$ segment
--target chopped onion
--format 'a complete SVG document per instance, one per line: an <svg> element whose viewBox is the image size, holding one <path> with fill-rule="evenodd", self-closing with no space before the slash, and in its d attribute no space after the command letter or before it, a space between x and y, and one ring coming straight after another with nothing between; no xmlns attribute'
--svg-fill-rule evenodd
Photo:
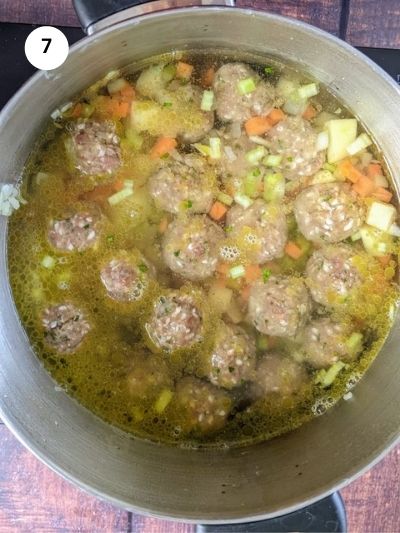
<svg viewBox="0 0 400 533"><path fill-rule="evenodd" d="M399 226L396 224L392 224L389 229L388 232L389 234L394 236L396 237L400 237L400 226Z"/></svg>
<svg viewBox="0 0 400 533"><path fill-rule="evenodd" d="M359 152L370 146L372 143L372 141L366 133L362 133L348 146L347 146L346 150L349 155L354 155Z"/></svg>
<svg viewBox="0 0 400 533"><path fill-rule="evenodd" d="M217 200L218 200L226 205L230 206L233 202L233 198L229 195L225 193L221 192L217 195Z"/></svg>
<svg viewBox="0 0 400 533"><path fill-rule="evenodd" d="M280 201L284 197L285 193L285 179L281 173L277 173L273 174L267 174L264 178L264 197L265 201L269 202L273 202Z"/></svg>
<svg viewBox="0 0 400 533"><path fill-rule="evenodd" d="M302 114L305 110L308 104L308 100L301 98L297 95L293 93L286 101L283 106L283 110L287 113L293 115L298 115Z"/></svg>
<svg viewBox="0 0 400 533"><path fill-rule="evenodd" d="M21 198L19 188L12 184L4 184L0 186L0 215L6 216L10 216L14 210L17 210L20 206L21 203L24 204L27 202Z"/></svg>
<svg viewBox="0 0 400 533"><path fill-rule="evenodd" d="M211 155L211 151L209 146L202 144L198 143L194 143L192 146L198 150L203 156L208 157Z"/></svg>
<svg viewBox="0 0 400 533"><path fill-rule="evenodd" d="M309 83L311 84L304 85L299 87L297 92L298 92L299 97L302 99L307 99L318 94L319 92L319 88L317 84L315 83Z"/></svg>
<svg viewBox="0 0 400 533"><path fill-rule="evenodd" d="M213 159L220 159L221 157L221 142L220 138L216 137L213 137L209 139L210 151L210 158Z"/></svg>
<svg viewBox="0 0 400 533"><path fill-rule="evenodd" d="M243 265L239 265L229 269L229 277L233 278L231 279L235 279L246 276L245 275L245 268Z"/></svg>
<svg viewBox="0 0 400 533"><path fill-rule="evenodd" d="M55 266L56 262L54 258L50 256L47 255L42 259L41 264L44 268L51 269Z"/></svg>
<svg viewBox="0 0 400 533"><path fill-rule="evenodd" d="M214 100L214 92L211 90L205 90L203 93L201 104L200 106L201 110L206 111L211 111L213 106Z"/></svg>
<svg viewBox="0 0 400 533"><path fill-rule="evenodd" d="M123 189L112 195L108 198L108 201L110 205L114 206L133 194L133 188L128 187L124 187Z"/></svg>
<svg viewBox="0 0 400 533"><path fill-rule="evenodd" d="M326 131L322 131L317 135L316 146L317 152L322 151L327 149L329 144L329 139L328 132Z"/></svg>
<svg viewBox="0 0 400 533"><path fill-rule="evenodd" d="M378 187L388 188L389 187L389 183L387 179L384 176L380 175L375 175L374 178L375 185Z"/></svg>
<svg viewBox="0 0 400 533"><path fill-rule="evenodd" d="M265 157L262 162L265 166L271 167L271 168L279 166L282 161L282 156L280 155L276 155L270 154Z"/></svg>
<svg viewBox="0 0 400 533"><path fill-rule="evenodd" d="M252 205L253 201L252 199L245 195L240 193L237 193L234 197L235 202L240 205L244 208L246 209Z"/></svg>
<svg viewBox="0 0 400 533"><path fill-rule="evenodd" d="M67 103L62 106L61 105L60 111L61 113L65 113L67 111L72 108L73 104L72 102L69 102Z"/></svg>
<svg viewBox="0 0 400 533"><path fill-rule="evenodd" d="M59 109L58 108L54 110L50 115L50 116L52 119L53 120L57 120L61 115L61 113Z"/></svg>
<svg viewBox="0 0 400 533"><path fill-rule="evenodd" d="M225 146L224 149L225 154L228 160L231 162L235 161L237 158L237 157L233 150L230 146Z"/></svg>
<svg viewBox="0 0 400 533"><path fill-rule="evenodd" d="M118 93L125 88L128 84L128 83L125 79L121 78L117 78L117 79L111 81L107 84L107 88L108 92L110 95Z"/></svg>
<svg viewBox="0 0 400 533"><path fill-rule="evenodd" d="M232 137L237 139L240 138L242 133L241 126L240 122L233 122L229 128L230 134Z"/></svg>
<svg viewBox="0 0 400 533"><path fill-rule="evenodd" d="M240 94L243 95L253 92L256 88L256 85L254 80L252 77L241 80L237 83L237 87Z"/></svg>
<svg viewBox="0 0 400 533"><path fill-rule="evenodd" d="M264 147L262 146L258 146L258 147L251 150L247 152L245 156L247 161L251 164L256 166L265 155L266 151Z"/></svg>
<svg viewBox="0 0 400 533"><path fill-rule="evenodd" d="M259 136L249 136L249 140L250 140L256 144L267 147L269 147L269 143L266 140Z"/></svg>

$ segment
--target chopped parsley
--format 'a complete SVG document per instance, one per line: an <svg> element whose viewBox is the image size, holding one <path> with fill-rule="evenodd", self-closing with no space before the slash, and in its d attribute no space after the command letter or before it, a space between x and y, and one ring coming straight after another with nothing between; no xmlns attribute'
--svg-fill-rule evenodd
<svg viewBox="0 0 400 533"><path fill-rule="evenodd" d="M188 209L189 209L193 207L193 202L190 200L188 200L184 202L184 207Z"/></svg>
<svg viewBox="0 0 400 533"><path fill-rule="evenodd" d="M172 102L164 102L163 105L163 107L167 107L168 108L172 107L173 103L172 105Z"/></svg>
<svg viewBox="0 0 400 533"><path fill-rule="evenodd" d="M179 257L180 253L180 250L176 250L178 251L174 251L174 255L175 257Z"/></svg>
<svg viewBox="0 0 400 533"><path fill-rule="evenodd" d="M265 268L262 272L262 278L264 283L266 283L270 277L272 273L270 269Z"/></svg>
<svg viewBox="0 0 400 533"><path fill-rule="evenodd" d="M288 162L293 162L294 158L291 156L289 156L286 158Z"/></svg>
<svg viewBox="0 0 400 533"><path fill-rule="evenodd" d="M145 273L148 271L148 266L146 264L142 263L138 265L138 268L140 272Z"/></svg>
<svg viewBox="0 0 400 533"><path fill-rule="evenodd" d="M274 67L270 66L266 66L264 69L265 74L270 75L274 74L275 70Z"/></svg>
<svg viewBox="0 0 400 533"><path fill-rule="evenodd" d="M164 160L169 158L170 157L169 153L167 153L159 157L162 159L164 159Z"/></svg>
<svg viewBox="0 0 400 533"><path fill-rule="evenodd" d="M114 235L108 235L106 238L108 244L112 244L114 241Z"/></svg>
<svg viewBox="0 0 400 533"><path fill-rule="evenodd" d="M89 229L90 228L90 224L89 223L85 225L84 228L85 229Z"/></svg>
<svg viewBox="0 0 400 533"><path fill-rule="evenodd" d="M235 368L231 366L229 366L228 369L230 373L233 373L235 370Z"/></svg>

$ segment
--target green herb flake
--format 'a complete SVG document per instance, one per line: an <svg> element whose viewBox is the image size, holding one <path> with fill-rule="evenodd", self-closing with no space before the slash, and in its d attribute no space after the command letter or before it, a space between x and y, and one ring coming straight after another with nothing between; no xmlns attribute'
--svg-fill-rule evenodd
<svg viewBox="0 0 400 533"><path fill-rule="evenodd" d="M270 277L272 273L270 269L265 268L264 270L263 268L262 274L263 282L266 283Z"/></svg>
<svg viewBox="0 0 400 533"><path fill-rule="evenodd" d="M274 74L275 70L274 67L270 66L266 66L264 69L265 74L270 75Z"/></svg>
<svg viewBox="0 0 400 533"><path fill-rule="evenodd" d="M115 237L114 239L114 235L108 235L106 238L108 244L113 244Z"/></svg>
<svg viewBox="0 0 400 533"><path fill-rule="evenodd" d="M291 156L290 156L286 158L288 162L293 162L294 158Z"/></svg>
<svg viewBox="0 0 400 533"><path fill-rule="evenodd" d="M143 263L138 265L138 268L140 272L145 273L149 270L147 265Z"/></svg>
<svg viewBox="0 0 400 533"><path fill-rule="evenodd" d="M169 153L165 153L167 154L162 155L160 158L164 160L168 159L170 157Z"/></svg>
<svg viewBox="0 0 400 533"><path fill-rule="evenodd" d="M174 251L174 255L175 257L179 257L180 253L180 250L176 250L178 251Z"/></svg>
<svg viewBox="0 0 400 533"><path fill-rule="evenodd" d="M191 200L187 200L184 204L185 208L189 209L193 207L193 202Z"/></svg>
<svg viewBox="0 0 400 533"><path fill-rule="evenodd" d="M235 370L235 368L231 366L229 366L228 369L230 373L233 373Z"/></svg>
<svg viewBox="0 0 400 533"><path fill-rule="evenodd" d="M163 107L169 108L172 107L173 103L172 105L172 102L164 102L163 105Z"/></svg>

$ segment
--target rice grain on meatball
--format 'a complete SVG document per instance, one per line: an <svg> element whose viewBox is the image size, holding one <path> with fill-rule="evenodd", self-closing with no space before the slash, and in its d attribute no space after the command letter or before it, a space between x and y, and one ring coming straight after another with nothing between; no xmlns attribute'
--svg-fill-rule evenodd
<svg viewBox="0 0 400 533"><path fill-rule="evenodd" d="M354 258L357 254L351 246L344 244L337 245L329 245L314 251L307 263L305 272L306 276L306 282L312 297L316 302L327 307L336 307L342 305L353 290L358 288L361 284L362 280L359 272L353 261Z"/></svg>
<svg viewBox="0 0 400 533"><path fill-rule="evenodd" d="M227 63L219 68L215 74L213 85L216 107L216 112L220 120L225 121L232 121L243 122L252 117L268 114L273 107L275 95L275 90L270 84L262 80L256 72L250 67L243 63ZM241 94L238 84L243 81L252 78L256 85L256 89L246 94Z"/></svg>
<svg viewBox="0 0 400 533"><path fill-rule="evenodd" d="M48 345L62 353L71 353L77 349L91 328L83 312L71 303L64 303L51 306L45 309L42 314L42 324L45 331L45 339Z"/></svg>
<svg viewBox="0 0 400 533"><path fill-rule="evenodd" d="M224 233L221 227L220 227L205 216L196 215L192 217L178 218L169 225L163 240L163 257L165 262L170 269L177 274L187 279L195 281L205 279L209 277L214 273L218 261L219 245L224 238Z"/></svg>
<svg viewBox="0 0 400 533"><path fill-rule="evenodd" d="M268 335L282 337L294 337L305 324L311 311L311 300L304 282L300 278L277 276L273 276L265 283L262 281L257 281L251 286L248 306L249 318L258 331Z"/></svg>
<svg viewBox="0 0 400 533"><path fill-rule="evenodd" d="M307 382L307 374L304 367L289 357L283 356L276 353L268 353L261 358L257 366L253 388L254 395L260 398L276 393L283 397L291 396L300 390L303 385Z"/></svg>
<svg viewBox="0 0 400 533"><path fill-rule="evenodd" d="M100 219L97 214L88 212L78 212L71 216L63 219L56 220L52 220L48 234L48 240L51 245L58 250L66 252L76 251L80 252L92 247L97 243L100 233L99 229Z"/></svg>
<svg viewBox="0 0 400 533"><path fill-rule="evenodd" d="M119 138L116 133L115 126L111 121L100 122L91 120L86 120L75 123L72 129L71 134L73 150L73 155L75 168L83 174L92 175L111 174L117 170L121 163L121 158L119 142Z"/></svg>
<svg viewBox="0 0 400 533"><path fill-rule="evenodd" d="M166 295L159 297L154 304L151 316L145 326L148 335L153 344L158 348L166 351L171 352L180 348L188 348L201 341L203 337L203 325L202 314L195 301L190 295L172 291Z"/></svg>
<svg viewBox="0 0 400 533"><path fill-rule="evenodd" d="M299 229L306 239L318 243L324 242L329 243L334 243L342 241L358 231L364 222L365 218L365 208L361 203L358 196L347 183L326 183L314 185L303 190L296 198L294 204L294 213Z"/></svg>
<svg viewBox="0 0 400 533"><path fill-rule="evenodd" d="M179 424L185 433L193 431L205 434L221 429L225 424L229 413L231 409L231 400L227 393L213 385L192 377L186 377L179 381L176 387L175 401L179 415Z"/></svg>

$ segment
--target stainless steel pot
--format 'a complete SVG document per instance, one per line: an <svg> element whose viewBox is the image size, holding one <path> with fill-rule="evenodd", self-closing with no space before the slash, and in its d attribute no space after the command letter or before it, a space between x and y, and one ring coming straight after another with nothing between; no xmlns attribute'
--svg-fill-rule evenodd
<svg viewBox="0 0 400 533"><path fill-rule="evenodd" d="M61 475L97 496L134 511L186 521L227 522L254 520L286 513L316 500L348 483L378 460L394 445L400 434L400 359L399 355L400 331L399 318L377 360L354 392L354 400L341 402L328 413L292 433L257 446L230 450L195 450L171 448L137 440L109 426L57 389L35 356L19 320L10 289L7 271L7 222L3 217L0 221L1 268L0 273L0 415L14 433L36 456ZM50 112L111 69L169 50L201 47L220 48L271 54L298 64L324 83L353 110L375 136L399 185L400 162L399 89L382 70L348 45L326 33L296 21L252 10L209 6L168 10L139 16L115 24L115 17L91 26L91 30L114 23L73 46L67 62L56 71L37 73L11 100L0 115L0 180L17 179L41 129L49 119ZM87 14L81 17L88 24Z"/></svg>

